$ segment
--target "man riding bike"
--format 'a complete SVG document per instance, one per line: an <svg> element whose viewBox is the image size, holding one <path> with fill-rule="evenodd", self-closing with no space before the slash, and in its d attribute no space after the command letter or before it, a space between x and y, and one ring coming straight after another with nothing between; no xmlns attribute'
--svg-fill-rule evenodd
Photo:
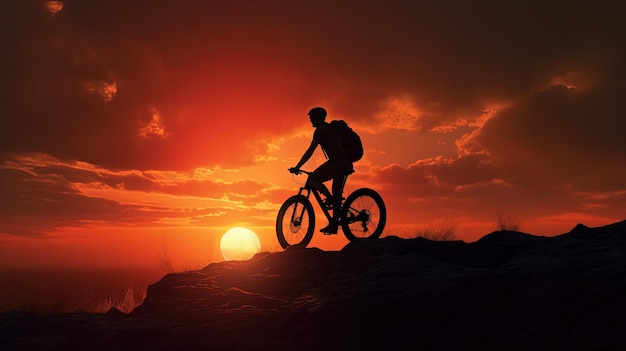
<svg viewBox="0 0 626 351"><path fill-rule="evenodd" d="M292 173L299 173L301 167L310 159L319 144L327 158L327 161L321 165L309 175L306 185L317 190L326 197L324 204L332 208L332 217L328 225L320 230L324 234L337 234L338 229L339 213L342 197L342 188L344 176L353 170L353 166L346 149L342 148L338 134L330 124L325 121L328 112L323 107L314 107L308 113L312 125L315 129L310 146L304 153L300 160L295 167L289 168ZM325 185L324 182L332 180L332 194Z"/></svg>

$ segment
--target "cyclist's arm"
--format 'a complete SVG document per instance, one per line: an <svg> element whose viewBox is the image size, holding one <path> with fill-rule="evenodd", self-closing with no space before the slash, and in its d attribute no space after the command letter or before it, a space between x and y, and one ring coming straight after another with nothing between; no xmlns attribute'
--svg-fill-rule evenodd
<svg viewBox="0 0 626 351"><path fill-rule="evenodd" d="M306 150L301 159L298 163L294 168L299 169L312 157L313 153L319 144L319 142L315 139L313 139L308 149Z"/></svg>

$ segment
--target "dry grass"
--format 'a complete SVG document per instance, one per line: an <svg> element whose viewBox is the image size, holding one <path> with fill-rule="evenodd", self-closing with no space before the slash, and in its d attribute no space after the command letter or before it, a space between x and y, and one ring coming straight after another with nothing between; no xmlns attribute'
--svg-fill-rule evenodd
<svg viewBox="0 0 626 351"><path fill-rule="evenodd" d="M81 298L71 298L71 293L58 291L54 292L42 293L36 296L28 298L20 302L18 310L27 313L37 315L46 315L62 313L84 312L95 313L105 313L114 308L124 313L129 313L143 302L146 296L146 289L135 289L134 284L131 282L124 292L115 296L99 296L91 290L86 290Z"/></svg>
<svg viewBox="0 0 626 351"><path fill-rule="evenodd" d="M162 244L162 248L161 252L157 255L157 264L158 268L168 274L171 273L175 272L175 270L169 255L169 247L167 241L168 240L164 240Z"/></svg>
<svg viewBox="0 0 626 351"><path fill-rule="evenodd" d="M127 289L118 296L113 296L92 300L88 298L84 300L85 305L80 309L81 311L99 313L105 313L114 308L124 313L128 314L145 300L146 294L146 289L135 289L133 283L131 282Z"/></svg>
<svg viewBox="0 0 626 351"><path fill-rule="evenodd" d="M428 224L422 224L407 229L403 235L412 238L422 237L434 241L452 241L457 239L456 233L456 229L461 220L448 217L446 220L438 221Z"/></svg>
<svg viewBox="0 0 626 351"><path fill-rule="evenodd" d="M498 203L496 211L496 230L501 231L521 231L524 219L517 215L513 212L505 209L504 203Z"/></svg>

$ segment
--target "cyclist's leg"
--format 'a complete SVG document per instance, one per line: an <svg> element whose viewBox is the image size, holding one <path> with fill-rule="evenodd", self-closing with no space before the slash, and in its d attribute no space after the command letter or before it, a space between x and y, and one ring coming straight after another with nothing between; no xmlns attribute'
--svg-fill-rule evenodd
<svg viewBox="0 0 626 351"><path fill-rule="evenodd" d="M312 172L310 174L306 182L306 186L316 189L326 197L332 197L332 195L324 183L329 180L333 179L334 174L333 169L334 168L331 161L327 161Z"/></svg>
<svg viewBox="0 0 626 351"><path fill-rule="evenodd" d="M309 176L306 185L317 189L333 202L335 199L328 189L323 183L326 181L333 180L337 172L337 163L330 160L321 165L313 172ZM334 215L338 214L338 211L333 210L329 225L319 230L327 234L336 234L338 230L338 218ZM339 197L339 203L341 200Z"/></svg>
<svg viewBox="0 0 626 351"><path fill-rule="evenodd" d="M331 219L329 225L336 233L336 229L333 228L337 227L338 228L340 208L341 208L343 182L344 176L343 174L337 175L332 179L332 191L333 197L331 198L332 210L332 214Z"/></svg>
<svg viewBox="0 0 626 351"><path fill-rule="evenodd" d="M345 184L346 176L353 171L353 167L351 162L338 162L335 168L335 172L333 176L332 188L333 200L333 208L336 210L333 210L333 219L337 221L342 198L343 191Z"/></svg>

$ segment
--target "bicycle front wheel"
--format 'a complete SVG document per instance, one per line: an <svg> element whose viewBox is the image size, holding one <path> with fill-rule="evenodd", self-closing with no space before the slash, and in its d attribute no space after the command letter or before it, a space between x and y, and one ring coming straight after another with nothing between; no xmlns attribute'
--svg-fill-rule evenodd
<svg viewBox="0 0 626 351"><path fill-rule="evenodd" d="M341 219L341 225L344 235L351 241L356 241L361 239L378 238L382 234L386 221L387 214L386 207L382 198L377 192L372 189L366 188L361 188L350 194L343 205Z"/></svg>
<svg viewBox="0 0 626 351"><path fill-rule="evenodd" d="M310 242L314 234L315 216L312 204L304 195L294 195L286 200L281 207L277 215L276 226L277 237L279 242L283 249L290 247L306 247Z"/></svg>

